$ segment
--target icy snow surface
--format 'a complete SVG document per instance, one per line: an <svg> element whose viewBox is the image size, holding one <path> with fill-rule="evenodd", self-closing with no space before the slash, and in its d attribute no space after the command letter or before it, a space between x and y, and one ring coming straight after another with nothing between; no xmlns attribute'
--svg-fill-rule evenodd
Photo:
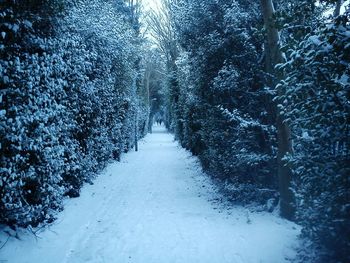
<svg viewBox="0 0 350 263"><path fill-rule="evenodd" d="M289 262L295 255L295 248L298 242L299 227L274 215L266 213L252 213L241 207L228 208L213 201L217 197L213 187L205 175L201 172L196 159L179 147L170 134L166 133L163 127L155 127L153 133L140 142L140 151L125 154L120 163L113 163L98 178L93 185L88 185L83 188L80 198L67 200L64 211L58 215L58 220L51 226L38 234L38 240L31 234L21 233L21 241L11 237L5 246L0 251L0 262L19 263L78 263L82 262L103 263L122 263L126 262L153 263L206 263L249 263L275 263ZM3 232L0 236L0 247L7 238Z"/></svg>

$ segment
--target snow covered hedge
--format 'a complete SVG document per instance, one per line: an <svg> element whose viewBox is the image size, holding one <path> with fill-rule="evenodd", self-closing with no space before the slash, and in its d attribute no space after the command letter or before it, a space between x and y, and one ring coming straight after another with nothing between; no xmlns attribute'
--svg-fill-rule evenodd
<svg viewBox="0 0 350 263"><path fill-rule="evenodd" d="M329 262L350 262L349 252L350 248L350 182L349 178L350 172L349 163L350 129L349 125L350 115L350 24L347 16L340 16L335 23L327 24L306 36L296 49L290 51L290 59L284 64L279 66L286 72L286 77L276 88L286 90L284 97L278 98L280 111L284 114L293 131L294 153L287 158L294 172L298 217L303 227L303 234L311 239L322 251L326 251L324 258L320 257L316 261Z"/></svg>
<svg viewBox="0 0 350 263"><path fill-rule="evenodd" d="M289 176L277 177L278 171L277 162L278 150L276 118L279 112L287 123L286 134L292 132L293 153L286 157L293 172L294 193L297 218L303 226L303 236L310 238L319 249L313 250L322 255L313 262L350 262L349 254L350 246L350 195L349 166L350 74L349 69L350 59L349 2L344 3L345 15L335 15L326 19L324 15L342 1L307 1L303 0L289 1L270 1L174 0L170 10L179 48L176 72L177 81L173 87L169 85L171 100L169 109L170 125L181 144L198 156L204 169L230 186L229 198L238 201L266 203L266 209L275 198L279 184L283 193L285 185L289 185ZM278 66L283 72L272 70L270 52L276 52L269 43L268 30L264 29L261 3L275 3L275 23L271 23L279 33L283 64ZM276 94L284 94L274 100Z"/></svg>
<svg viewBox="0 0 350 263"><path fill-rule="evenodd" d="M262 68L259 55L261 44L258 34L253 27L258 25L260 17L254 11L259 7L257 3L249 3L250 12L236 1L195 1L177 1L172 10L181 52L177 60L177 84L171 94L174 98L170 112L172 116L171 125L176 136L183 146L199 157L204 169L215 177L226 183L237 186L230 189L237 189L229 195L236 200L245 203L255 202L265 205L269 199L276 197L277 183L275 174L277 169L276 148L276 130L274 126L272 105L266 103L272 97L263 89Z"/></svg>
<svg viewBox="0 0 350 263"><path fill-rule="evenodd" d="M92 179L97 172L113 159L118 160L121 153L129 150L134 145L135 120L139 105L137 93L138 64L140 53L136 23L130 19L130 11L123 1L41 1L9 1L1 4L0 25L0 73L1 77L0 110L0 222L19 226L36 225L41 222L51 222L57 210L62 209L62 199L64 195L77 196L83 183ZM140 126L148 122L148 116L144 114L138 117ZM145 130L140 128L141 134Z"/></svg>

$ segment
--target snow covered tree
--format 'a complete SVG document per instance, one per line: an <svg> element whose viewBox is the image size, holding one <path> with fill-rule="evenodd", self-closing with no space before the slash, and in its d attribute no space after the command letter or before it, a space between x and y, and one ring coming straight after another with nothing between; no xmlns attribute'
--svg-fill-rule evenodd
<svg viewBox="0 0 350 263"><path fill-rule="evenodd" d="M294 152L288 156L287 160L292 168L296 179L295 190L298 202L298 216L303 227L303 234L310 238L314 241L316 245L326 250L326 254L318 259L327 262L349 262L348 250L350 245L349 234L350 219L349 206L349 191L350 187L348 176L350 172L349 165L349 99L350 89L349 74L349 36L350 28L348 14L338 17L336 21L324 25L307 35L294 50L289 50L288 61L280 66L287 75L276 88L286 90L284 95L278 98L281 103L278 108L291 126L293 134Z"/></svg>
<svg viewBox="0 0 350 263"><path fill-rule="evenodd" d="M148 105L149 109L148 110L149 116L148 118L149 122L147 126L149 131L152 132L152 127L155 117L159 115L164 117L164 107L166 75L166 69L164 56L162 56L163 52L156 48L150 46L151 43L147 43L145 46L146 50L144 51L143 62L142 68L144 69L143 80L144 93L143 98L146 100L145 105Z"/></svg>
<svg viewBox="0 0 350 263"><path fill-rule="evenodd" d="M232 193L237 199L246 200L260 200L263 204L268 198L275 197L276 183L274 174L276 167L274 129L271 119L268 115L270 104L263 104L267 99L267 92L263 89L260 58L261 54L261 37L252 25L258 25L260 20L259 7L256 3L248 10L243 8L249 6L245 1L176 1L172 4L170 0L170 14L180 48L180 55L176 63L177 93L175 105L178 110L174 117L173 125L175 134L183 146L199 156L204 168L216 177L235 185L246 185L250 190L251 196L243 194L245 188L241 186L239 192ZM267 195L259 190L270 188Z"/></svg>
<svg viewBox="0 0 350 263"><path fill-rule="evenodd" d="M60 8L57 1L26 1L22 4L15 1L1 3L2 10L0 24L1 32L0 49L1 57L0 63L1 87L1 127L0 131L1 143L0 212L0 221L15 224L26 225L30 223L35 225L42 221L52 221L54 210L60 209L63 189L60 185L64 162L62 141L65 128L64 109L57 99L65 94L63 88L65 84L56 79L60 74L60 68L55 66L61 62L60 58L50 53L55 41L48 39L53 33L54 22L52 14Z"/></svg>
<svg viewBox="0 0 350 263"><path fill-rule="evenodd" d="M54 219L55 211L62 209L62 199L64 195L77 196L80 188L85 181L90 182L97 172L113 159L118 159L121 153L130 149L135 143L135 131L140 130L144 134L143 129L135 126L136 114L139 109L139 81L140 41L137 15L129 10L135 5L127 5L122 1L11 1L1 4L2 9L0 25L1 38L0 42L1 101L0 116L1 120L0 133L1 142L0 215L0 222L22 226L35 225L41 222L50 222ZM141 115L139 121L140 127L147 122L147 116Z"/></svg>

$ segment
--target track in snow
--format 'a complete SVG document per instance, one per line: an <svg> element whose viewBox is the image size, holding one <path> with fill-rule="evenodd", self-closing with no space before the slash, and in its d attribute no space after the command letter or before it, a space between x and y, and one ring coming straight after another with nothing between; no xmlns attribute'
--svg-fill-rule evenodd
<svg viewBox="0 0 350 263"><path fill-rule="evenodd" d="M0 262L27 263L47 262L52 263L78 263L82 262L99 263L176 263L222 263L289 262L295 255L294 248L297 244L298 227L269 213L250 213L243 208L226 209L209 202L216 196L209 181L201 172L195 158L177 145L163 127L156 126L153 133L140 142L140 151L125 154L120 163L113 163L99 177L92 186L88 185L84 187L80 198L67 200L65 210L59 214L59 219L48 229L39 234L40 238L36 240L32 235L22 234L22 240L10 239L4 248L0 250ZM2 233L0 240L4 241L6 236Z"/></svg>

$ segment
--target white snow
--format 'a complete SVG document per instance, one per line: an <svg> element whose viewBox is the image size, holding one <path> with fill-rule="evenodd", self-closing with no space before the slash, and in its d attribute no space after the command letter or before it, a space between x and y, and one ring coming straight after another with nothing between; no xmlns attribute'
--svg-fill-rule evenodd
<svg viewBox="0 0 350 263"><path fill-rule="evenodd" d="M309 39L313 44L318 45L322 44L322 41L317 37L319 36L313 35L309 37Z"/></svg>
<svg viewBox="0 0 350 263"><path fill-rule="evenodd" d="M197 160L173 141L173 137L161 127L155 127L154 132L141 141L139 152L131 152L124 155L121 162L111 164L96 180L94 184L85 186L79 198L67 200L64 211L58 215L58 220L51 226L38 234L39 238L25 232L20 233L21 240L10 238L5 246L0 251L0 262L23 263L35 263L39 262L60 263L100 262L115 263L131 262L148 263L170 263L174 262L185 263L197 262L206 263L251 263L258 262L275 263L289 262L295 255L300 229L297 225L268 213L252 213L241 207L228 208L218 202L212 202L218 197L208 178L200 170ZM0 235L0 248L7 237L3 231Z"/></svg>

